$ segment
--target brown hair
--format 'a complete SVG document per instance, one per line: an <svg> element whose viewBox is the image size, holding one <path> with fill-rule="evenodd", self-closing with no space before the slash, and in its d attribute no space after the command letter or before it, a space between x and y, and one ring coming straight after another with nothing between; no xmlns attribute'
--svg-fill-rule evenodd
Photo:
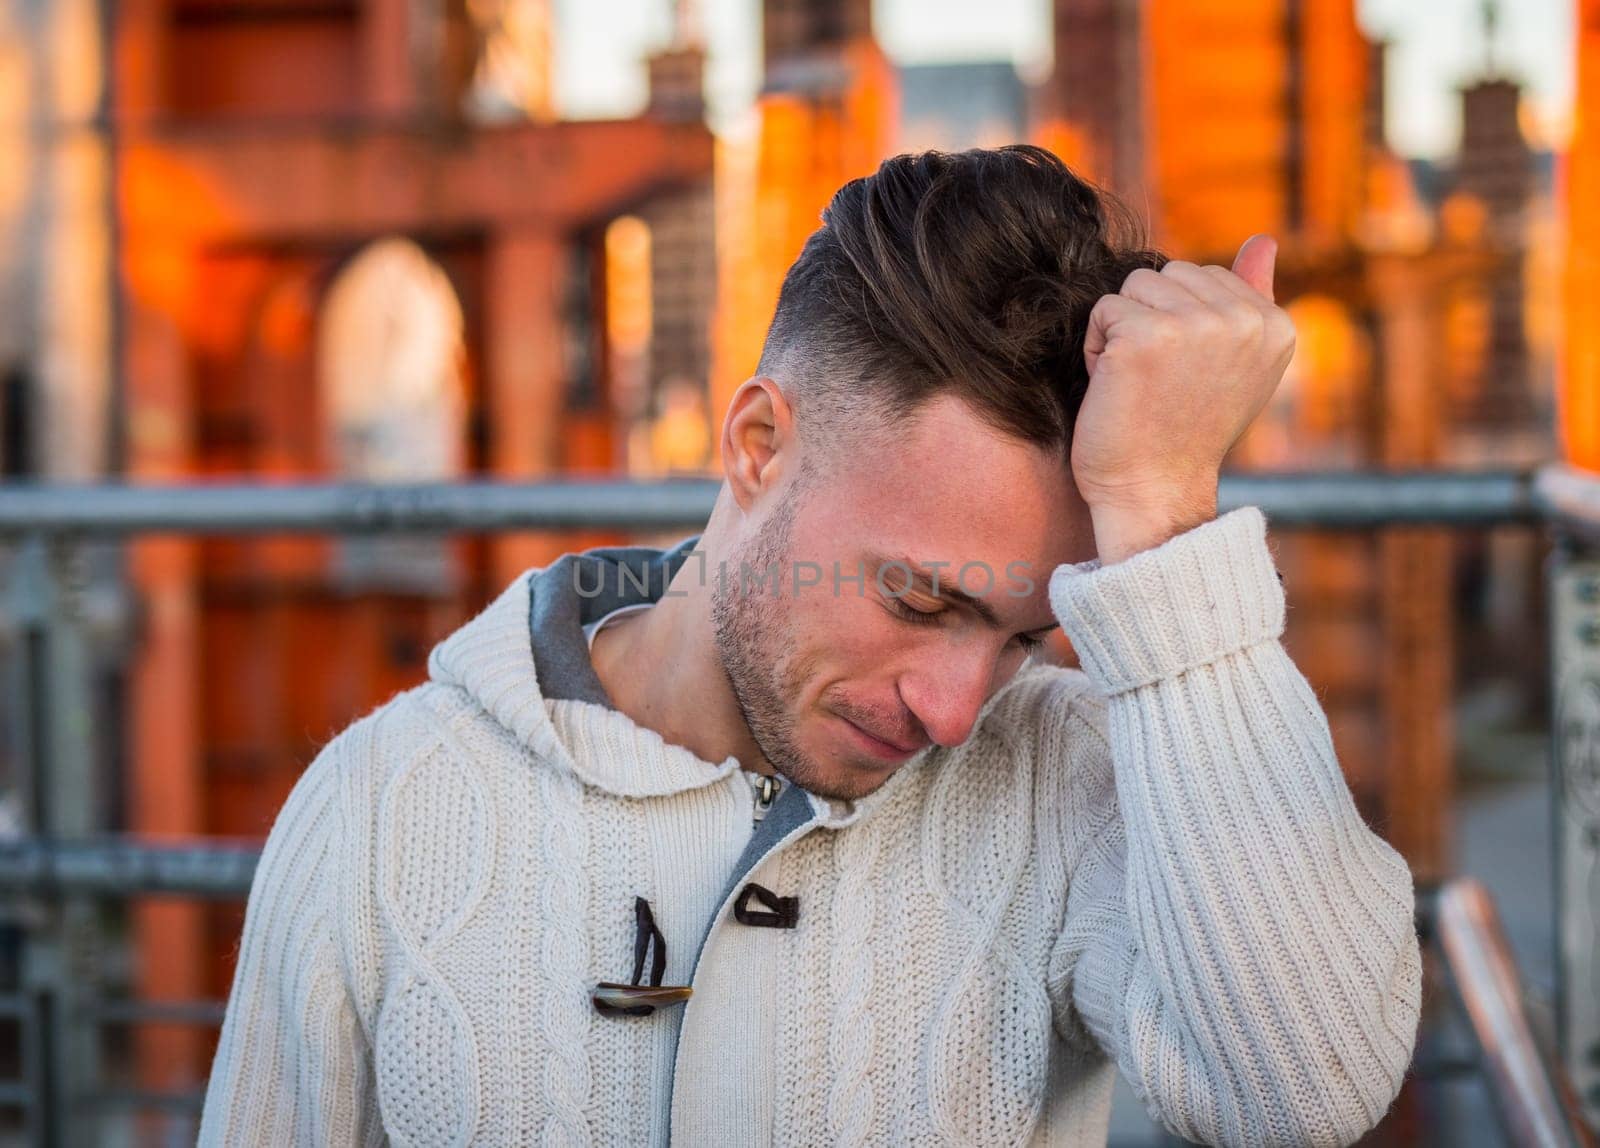
<svg viewBox="0 0 1600 1148"><path fill-rule="evenodd" d="M1029 443L1066 450L1088 380L1082 349L1090 311L1101 296L1118 291L1127 274L1140 267L1161 268L1166 257L1144 246L1142 231L1127 209L1040 147L1016 145L994 149L900 155L885 161L874 175L847 183L834 195L816 231L786 275L758 369L793 387L797 411L851 418L865 412L902 418L939 393L959 396L995 428Z"/></svg>

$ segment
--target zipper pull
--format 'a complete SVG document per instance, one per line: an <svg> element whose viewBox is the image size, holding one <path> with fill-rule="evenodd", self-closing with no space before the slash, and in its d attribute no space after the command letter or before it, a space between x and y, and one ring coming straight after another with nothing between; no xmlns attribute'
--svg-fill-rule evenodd
<svg viewBox="0 0 1600 1148"><path fill-rule="evenodd" d="M777 777L769 775L752 774L750 778L755 797L753 811L754 823L759 824L767 814L781 789L781 783Z"/></svg>

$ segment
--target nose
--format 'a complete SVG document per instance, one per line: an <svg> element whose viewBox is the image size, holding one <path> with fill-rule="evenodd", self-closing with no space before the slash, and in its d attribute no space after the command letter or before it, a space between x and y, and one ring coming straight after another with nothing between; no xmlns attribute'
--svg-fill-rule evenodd
<svg viewBox="0 0 1600 1148"><path fill-rule="evenodd" d="M993 658L975 652L959 654L953 651L948 656L938 659L926 667L903 675L898 683L901 698L936 744L943 746L958 745L967 739L989 694L994 672Z"/></svg>

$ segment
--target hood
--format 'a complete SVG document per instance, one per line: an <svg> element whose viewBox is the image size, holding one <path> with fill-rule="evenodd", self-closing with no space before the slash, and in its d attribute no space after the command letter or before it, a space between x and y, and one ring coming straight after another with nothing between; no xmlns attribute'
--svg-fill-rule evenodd
<svg viewBox="0 0 1600 1148"><path fill-rule="evenodd" d="M564 556L549 567L523 572L483 611L432 648L427 662L430 681L462 689L534 755L600 788L624 797L675 792L714 781L738 767L736 758L715 766L685 749L667 744L655 732L636 725L614 709L593 669L583 626L622 606L657 601L698 542L696 535L666 550L645 547L603 548ZM550 702L586 703L584 724L601 732L612 753L577 752L552 719Z"/></svg>

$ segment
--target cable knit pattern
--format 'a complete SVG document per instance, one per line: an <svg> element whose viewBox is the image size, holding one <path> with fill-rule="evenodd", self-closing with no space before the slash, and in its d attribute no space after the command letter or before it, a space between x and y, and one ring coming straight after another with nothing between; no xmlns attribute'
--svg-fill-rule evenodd
<svg viewBox="0 0 1600 1148"><path fill-rule="evenodd" d="M961 925L966 949L957 956L954 974L935 1010L930 1079L931 1112L945 1143L1015 1144L1024 1142L1042 1104L1048 1063L1049 1002L1038 979L1031 976L1000 932L1007 908L1017 903L1018 886L1033 844L1025 834L997 832L996 822L964 821L958 811L974 804L996 812L1000 825L1027 825L1032 815L1031 767L1025 758L1013 754L991 726L975 736L994 743L984 755L996 765L984 772L945 770L934 785L922 837L922 869L927 886L947 914ZM995 1102L975 1107L968 1100L982 1090ZM999 1065L1006 1066L999 1082L985 1079Z"/></svg>
<svg viewBox="0 0 1600 1148"><path fill-rule="evenodd" d="M592 1142L584 1111L590 1087L590 1068L584 1039L592 1009L584 976L587 966L587 939L585 934L586 884L581 866L586 846L579 784L575 778L546 771L540 777L540 791L545 819L539 834L543 879L539 907L546 931L541 950L545 984L553 986L539 1006L540 1031L550 1051L543 1083L552 1108L543 1136L543 1143L576 1146Z"/></svg>
<svg viewBox="0 0 1600 1148"><path fill-rule="evenodd" d="M467 761L442 753L427 753L402 767L388 783L379 806L380 835L413 843L410 849L378 856L377 894L380 913L402 955L403 972L391 987L379 1023L379 1101L397 1144L467 1144L479 1114L479 1054L471 1024L452 986L436 970L431 956L450 941L488 887L492 832L487 803ZM439 1061L424 1063L405 1055L407 1048L447 1046L449 1050Z"/></svg>
<svg viewBox="0 0 1600 1148"><path fill-rule="evenodd" d="M751 832L749 787L733 761L706 762L598 704L542 698L533 665L525 577L431 653L429 680L343 732L313 761L272 828L255 882L199 1139L205 1145L660 1144L1074 1145L1104 1141L1114 1071L1123 1073L1156 1119L1191 1141L1229 1145L1348 1145L1380 1119L1405 1077L1419 1016L1420 970L1409 869L1356 813L1314 696L1279 644L1284 605L1258 512L1240 510L1112 567L1061 568L1050 582L1052 605L1083 659L1084 672L1029 666L991 700L966 744L917 754L877 793L858 803L823 802L746 876L799 901L795 930L742 926L727 910L722 889ZM693 980L690 1005L640 1017L598 1016L587 999L593 982L630 976L634 895L649 898L668 947L668 982Z"/></svg>
<svg viewBox="0 0 1600 1148"><path fill-rule="evenodd" d="M874 970L871 947L877 898L872 878L879 854L879 837L875 823L841 834L835 844L835 858L839 874L830 902L834 939L831 966L831 989L834 1013L829 1031L829 1058L834 1082L828 1096L828 1111L833 1143L843 1146L866 1144L874 1108L874 1091L867 1073L876 1039L876 1023L872 1005Z"/></svg>
<svg viewBox="0 0 1600 1148"><path fill-rule="evenodd" d="M849 1024L849 1017L840 1018L831 1007L831 964L839 949L835 932L837 921L832 912L807 915L804 928L795 930L792 954L782 970L788 1007L780 1014L781 1027L775 1054L777 1073L787 1086L777 1090L775 1120L794 1144L829 1143L835 1134L831 1127L833 1073L814 1070L830 1058L831 1026L814 1019L822 1016ZM823 890L838 888L833 835L814 835L797 845L786 858L785 870L795 888Z"/></svg>
<svg viewBox="0 0 1600 1148"><path fill-rule="evenodd" d="M588 915L591 943L602 966L623 970L631 967L634 944L633 914L635 897L660 902L646 848L649 826L643 805L635 801L594 793L595 815L588 818L589 834L584 870L592 875ZM591 1127L605 1129L623 1144L647 1143L650 1136L650 1110L636 1101L640 1085L633 1066L646 1062L656 1028L646 1024L594 1025L587 1041L595 1052L587 1118Z"/></svg>

